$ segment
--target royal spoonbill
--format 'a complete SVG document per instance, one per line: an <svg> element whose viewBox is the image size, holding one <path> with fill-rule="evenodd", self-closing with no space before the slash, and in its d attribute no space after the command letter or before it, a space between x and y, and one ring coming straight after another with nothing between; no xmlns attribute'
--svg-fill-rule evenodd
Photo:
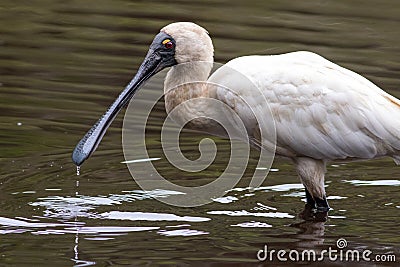
<svg viewBox="0 0 400 267"><path fill-rule="evenodd" d="M400 101L387 93L359 74L339 66L320 56L311 52L300 51L280 55L246 56L233 59L225 65L243 74L259 88L267 101L275 121L276 133L276 154L291 159L302 182L305 187L307 203L317 211L324 212L329 210L324 187L324 178L327 162L338 161L365 160L388 156L393 158L396 163L400 165ZM151 77L163 69L171 66L163 86L168 87L192 80L208 81L212 64L207 67L197 68L189 64L178 71L177 66L192 62L213 62L213 47L211 39L205 29L193 23L187 22L177 22L165 26L155 37L144 60L135 76L107 111L87 133L77 145L72 155L73 162L79 167L95 151L108 127L121 109L125 106L141 86ZM234 96L227 97L222 93L212 95L232 107L240 117L246 118L245 110L232 104L235 100ZM167 112L184 100L178 93L164 98ZM257 132L248 131L249 140L256 139ZM206 90L202 90L197 96L205 95L210 96ZM258 140L259 148L263 148L263 140ZM242 94L249 93L247 88L242 88Z"/></svg>

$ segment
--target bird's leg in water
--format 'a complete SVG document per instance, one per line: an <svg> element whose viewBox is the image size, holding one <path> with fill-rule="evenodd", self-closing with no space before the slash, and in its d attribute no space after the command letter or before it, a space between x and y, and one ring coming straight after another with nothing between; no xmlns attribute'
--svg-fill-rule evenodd
<svg viewBox="0 0 400 267"><path fill-rule="evenodd" d="M323 199L317 198L313 198L310 192L305 188L307 202L303 211L299 214L300 218L304 219L305 221L324 222L326 221L328 216L329 206L327 202L325 196Z"/></svg>
<svg viewBox="0 0 400 267"><path fill-rule="evenodd" d="M322 199L318 198L314 198L316 205L316 211L319 212L325 212L329 211L330 208L326 198L326 196L325 195Z"/></svg>
<svg viewBox="0 0 400 267"><path fill-rule="evenodd" d="M307 203L305 206L303 211L299 213L299 217L304 220L306 221L319 222L323 222L327 221L328 217L328 212L316 212L316 208L312 207Z"/></svg>
<svg viewBox="0 0 400 267"><path fill-rule="evenodd" d="M325 195L322 199L317 197L313 198L309 191L305 188L306 195L307 205L313 209L316 209L317 212L325 212L329 211L330 208Z"/></svg>
<svg viewBox="0 0 400 267"><path fill-rule="evenodd" d="M308 188L305 188L306 196L307 206L308 204L311 208L315 208L316 206L316 204L313 198L310 193L307 189Z"/></svg>
<svg viewBox="0 0 400 267"><path fill-rule="evenodd" d="M326 170L324 161L305 157L301 157L294 159L296 166L296 170L306 190L307 205L311 208L316 210L316 212L326 212L330 209L326 199L324 184L324 177Z"/></svg>

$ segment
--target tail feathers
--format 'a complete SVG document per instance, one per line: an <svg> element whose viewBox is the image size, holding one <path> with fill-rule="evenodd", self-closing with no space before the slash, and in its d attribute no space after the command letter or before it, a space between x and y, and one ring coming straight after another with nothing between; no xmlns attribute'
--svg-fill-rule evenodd
<svg viewBox="0 0 400 267"><path fill-rule="evenodd" d="M400 165L400 155L397 155L393 156L393 159L397 165Z"/></svg>

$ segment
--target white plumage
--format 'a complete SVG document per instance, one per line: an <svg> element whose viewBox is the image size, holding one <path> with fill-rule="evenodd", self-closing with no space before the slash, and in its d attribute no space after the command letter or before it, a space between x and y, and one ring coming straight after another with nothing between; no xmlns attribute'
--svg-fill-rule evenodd
<svg viewBox="0 0 400 267"><path fill-rule="evenodd" d="M367 79L349 70L335 64L314 53L301 51L286 54L270 56L248 56L237 58L227 63L226 66L246 75L262 92L266 98L274 116L277 134L277 145L288 155L302 156L316 159L335 160L369 159L385 156L391 156L398 159L400 148L400 101L383 91ZM211 81L224 84L223 68L208 79ZM235 101L224 92L218 95L219 99L229 104ZM240 88L243 95L249 94L245 88ZM241 114L242 110L238 109L236 113Z"/></svg>

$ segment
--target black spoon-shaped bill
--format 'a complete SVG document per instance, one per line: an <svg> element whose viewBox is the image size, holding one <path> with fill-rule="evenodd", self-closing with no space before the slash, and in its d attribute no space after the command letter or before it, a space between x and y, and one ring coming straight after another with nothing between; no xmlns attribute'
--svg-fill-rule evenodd
<svg viewBox="0 0 400 267"><path fill-rule="evenodd" d="M119 112L131 99L137 91L147 80L158 72L165 68L176 64L174 56L175 42L170 36L162 32L161 31L154 39L146 56L137 73L104 114L92 127L77 144L72 154L72 160L76 166L80 166L85 160L89 158L96 149L101 141L106 131ZM164 45L163 40L167 39L174 45L172 47Z"/></svg>

